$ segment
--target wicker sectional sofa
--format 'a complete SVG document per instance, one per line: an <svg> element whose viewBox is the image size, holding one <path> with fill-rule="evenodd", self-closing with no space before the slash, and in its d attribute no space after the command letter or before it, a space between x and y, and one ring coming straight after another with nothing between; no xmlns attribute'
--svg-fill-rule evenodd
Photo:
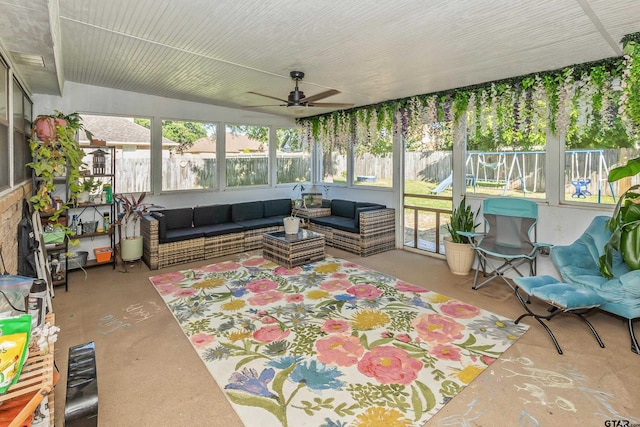
<svg viewBox="0 0 640 427"><path fill-rule="evenodd" d="M141 219L141 233L144 239L143 260L152 270L178 264L262 248L262 234L283 230L283 219L291 214L291 199L278 199L262 201L168 209L150 213ZM336 200L332 202L331 216L311 219L310 228L325 235L327 244L364 256L395 248L395 221L394 210L370 203L366 204L347 201Z"/></svg>
<svg viewBox="0 0 640 427"><path fill-rule="evenodd" d="M395 249L395 210L379 204L366 202L356 202L338 199L331 200L330 215L309 217L309 230L325 234L325 244L357 254L363 257L390 250Z"/></svg>

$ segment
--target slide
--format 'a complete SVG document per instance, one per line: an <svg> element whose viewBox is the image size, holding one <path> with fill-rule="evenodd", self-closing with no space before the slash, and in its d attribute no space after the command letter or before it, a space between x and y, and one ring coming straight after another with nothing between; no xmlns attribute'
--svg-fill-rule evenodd
<svg viewBox="0 0 640 427"><path fill-rule="evenodd" d="M450 175L437 185L434 189L430 190L430 192L436 194L436 195L440 193L452 185L452 172Z"/></svg>

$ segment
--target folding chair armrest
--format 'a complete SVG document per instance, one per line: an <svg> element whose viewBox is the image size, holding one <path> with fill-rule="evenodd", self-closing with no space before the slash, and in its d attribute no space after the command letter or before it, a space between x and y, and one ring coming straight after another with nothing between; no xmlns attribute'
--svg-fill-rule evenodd
<svg viewBox="0 0 640 427"><path fill-rule="evenodd" d="M470 232L458 231L457 234L461 236L467 237L471 239L472 239L479 235L481 235L484 233Z"/></svg>
<svg viewBox="0 0 640 427"><path fill-rule="evenodd" d="M545 247L549 247L549 248L554 246L554 244L546 243L536 242L532 242L535 247L540 248Z"/></svg>

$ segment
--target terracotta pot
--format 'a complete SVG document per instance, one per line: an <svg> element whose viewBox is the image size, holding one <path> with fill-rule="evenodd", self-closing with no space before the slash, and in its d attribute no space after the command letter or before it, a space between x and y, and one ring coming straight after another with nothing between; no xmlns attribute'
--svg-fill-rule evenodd
<svg viewBox="0 0 640 427"><path fill-rule="evenodd" d="M46 143L50 143L57 139L56 126L66 127L67 123L66 120L50 117L38 117L34 123L34 128L38 139Z"/></svg>
<svg viewBox="0 0 640 427"><path fill-rule="evenodd" d="M456 275L468 275L473 265L475 258L475 253L470 243L454 243L449 235L444 238L445 255L447 263L452 273Z"/></svg>

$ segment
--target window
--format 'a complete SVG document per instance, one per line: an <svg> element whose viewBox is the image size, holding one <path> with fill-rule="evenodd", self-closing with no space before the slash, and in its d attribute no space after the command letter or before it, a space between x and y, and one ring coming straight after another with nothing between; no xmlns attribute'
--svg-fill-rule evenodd
<svg viewBox="0 0 640 427"><path fill-rule="evenodd" d="M563 197L564 201L590 203L615 204L618 196L634 183L636 178L629 178L608 184L608 173L612 168L626 164L627 160L638 157L640 153L639 148L627 134L619 115L610 113L617 111L620 101L621 91L613 89L613 86L604 85L600 88L601 98L601 109L591 108L588 115L584 109L576 107L569 124L564 143L565 151L564 162ZM587 104L581 102L577 105Z"/></svg>
<svg viewBox="0 0 640 427"><path fill-rule="evenodd" d="M392 153L393 145L392 135L387 133L384 129L377 133L377 138L366 141L356 141L354 149L354 177L353 181L355 185L369 185L389 188L393 188L393 157Z"/></svg>
<svg viewBox="0 0 640 427"><path fill-rule="evenodd" d="M31 170L25 165L31 161L31 155L29 147L29 143L31 127L31 103L22 89L18 82L14 79L13 84L13 105L14 109L13 138L13 154L14 176L14 183L19 183L27 180L30 176Z"/></svg>
<svg viewBox="0 0 640 427"><path fill-rule="evenodd" d="M321 152L322 182L327 183L336 183L345 184L347 181L347 170L348 148L344 145L339 145L333 142L329 142L325 143L322 143L320 148Z"/></svg>
<svg viewBox="0 0 640 427"><path fill-rule="evenodd" d="M216 125L212 123L191 122L163 120L162 125L163 144L162 155L162 191L208 189L217 188L216 136Z"/></svg>
<svg viewBox="0 0 640 427"><path fill-rule="evenodd" d="M131 117L109 116L82 114L82 120L85 128L93 133L95 139L105 140L108 146L116 146L116 176L114 191L120 193L131 193L146 192L151 190L151 155L150 145L151 141L150 120ZM80 132L80 142L83 146L89 143L84 132ZM167 142L163 141L163 145Z"/></svg>
<svg viewBox="0 0 640 427"><path fill-rule="evenodd" d="M242 125L226 125L225 143L226 187L232 187L262 185L269 185L269 127Z"/></svg>
<svg viewBox="0 0 640 427"><path fill-rule="evenodd" d="M545 161L547 103L544 87L541 82L532 82L527 88L505 86L475 94L469 102L467 112L467 153L465 164L467 191L492 196L502 196L546 198Z"/></svg>
<svg viewBox="0 0 640 427"><path fill-rule="evenodd" d="M276 150L277 184L287 183L308 182L311 180L311 157L309 147L307 143L302 143L297 130L290 128L276 128L277 146Z"/></svg>
<svg viewBox="0 0 640 427"><path fill-rule="evenodd" d="M0 191L8 187L9 185L9 135L8 106L8 89L7 85L8 81L8 68L0 59Z"/></svg>

